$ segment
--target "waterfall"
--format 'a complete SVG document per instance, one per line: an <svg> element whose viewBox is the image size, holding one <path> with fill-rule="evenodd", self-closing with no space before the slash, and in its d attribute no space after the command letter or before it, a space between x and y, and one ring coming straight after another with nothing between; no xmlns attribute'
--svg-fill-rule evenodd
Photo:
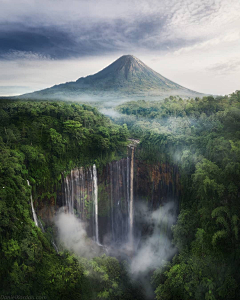
<svg viewBox="0 0 240 300"><path fill-rule="evenodd" d="M131 147L131 161L130 178L130 196L129 213L129 239L130 247L133 247L133 186L134 168L134 147Z"/></svg>
<svg viewBox="0 0 240 300"><path fill-rule="evenodd" d="M65 204L68 209L69 212L70 210L70 197L71 193L70 188L68 175L65 179L65 183L64 187L65 191ZM71 174L70 176L70 181L71 179Z"/></svg>
<svg viewBox="0 0 240 300"><path fill-rule="evenodd" d="M71 184L71 198L69 210L72 215L74 211L74 209L73 211L74 201L74 186L76 183L76 181L74 177L75 174L73 170L71 170L71 179L72 177Z"/></svg>
<svg viewBox="0 0 240 300"><path fill-rule="evenodd" d="M65 205L69 213L72 214L74 213L74 208L81 216L82 217L83 216L83 212L84 208L83 204L85 183L84 180L83 168L79 168L81 169L77 169L71 170L70 174L64 178L64 195Z"/></svg>
<svg viewBox="0 0 240 300"><path fill-rule="evenodd" d="M57 246L53 239L52 238L51 242L56 252L59 253L58 247Z"/></svg>
<svg viewBox="0 0 240 300"><path fill-rule="evenodd" d="M112 163L109 164L110 176L110 195L111 203L110 201L111 209L111 226L112 240L115 241L114 228L114 209L113 202L114 204L113 199L113 168Z"/></svg>
<svg viewBox="0 0 240 300"><path fill-rule="evenodd" d="M99 236L98 219L98 194L97 177L97 173L96 166L94 163L93 168L93 180L94 194L94 198L95 214L95 239L97 244L99 244Z"/></svg>
<svg viewBox="0 0 240 300"><path fill-rule="evenodd" d="M64 178L63 191L63 202L65 205L67 212L71 214L77 214L75 215L85 222L91 220L91 225L88 230L89 235L92 235L97 243L100 244L99 239L98 209L98 192L97 171L95 163L92 167L86 168L82 167L71 170L70 174Z"/></svg>
<svg viewBox="0 0 240 300"><path fill-rule="evenodd" d="M34 221L36 226L41 228L42 232L45 233L44 227L43 226L41 220L38 220L33 204L32 194L32 192L30 196L31 204L32 212ZM52 238L51 242L54 248L57 253L59 252L57 247L53 239ZM28 180L27 181L28 186L30 186L30 184Z"/></svg>
<svg viewBox="0 0 240 300"><path fill-rule="evenodd" d="M100 180L104 178L104 183L107 188L105 190L101 189L98 196L101 204L104 197L104 193L107 193L109 198L108 205L108 214L105 218L105 223L100 224L106 224L104 228L101 225L100 232L100 237L105 235L109 238L107 243L120 245L128 241L129 231L129 212L130 186L129 182L130 178L130 158L128 157L122 159L118 161L113 161L108 164L108 166L100 179ZM101 216L100 219L101 222Z"/></svg>
<svg viewBox="0 0 240 300"><path fill-rule="evenodd" d="M133 246L134 224L134 187L134 163L135 147L129 146L129 156L116 161L111 161L103 171L98 179L97 174L97 170L95 164L87 168L74 168L64 179L63 190L63 201L68 212L72 214L76 214L81 220L85 222L87 233L94 239L97 244L100 244L100 241L106 244L114 244L118 245L127 244Z"/></svg>
<svg viewBox="0 0 240 300"><path fill-rule="evenodd" d="M83 167L81 167L80 170L80 193L79 206L81 213L81 218L83 221L84 216L85 204L85 176ZM82 198L82 202L81 200Z"/></svg>
<svg viewBox="0 0 240 300"><path fill-rule="evenodd" d="M36 226L39 227L38 225L38 221L37 216L33 205L32 192L30 196L31 204L32 212L34 221ZM30 186L30 184L28 180L27 181L28 186Z"/></svg>
<svg viewBox="0 0 240 300"><path fill-rule="evenodd" d="M133 199L133 194L130 198L130 186L133 191L133 181L131 184L129 179L133 178L133 162L129 156L120 160L110 162L104 174L107 187L104 188L102 181L98 182L96 164L88 168L74 168L64 179L63 190L63 202L69 214L75 213L80 219L88 224L87 230L89 235L93 237L97 244L104 239L104 236L109 234L109 242L114 243L121 244L128 241L129 237L129 230L133 225L133 204L130 210L130 199ZM103 221L103 216L99 217L99 210L104 209L109 209L107 217ZM129 222L129 216L131 216L131 222ZM101 188L99 194L99 183ZM108 198L106 198L106 193L108 193ZM109 200L108 204L103 201L107 201ZM105 206L99 206L100 203ZM130 170L132 173L130 177Z"/></svg>
<svg viewBox="0 0 240 300"><path fill-rule="evenodd" d="M45 232L43 225L40 219L38 219L38 223L40 228L41 228L42 232Z"/></svg>

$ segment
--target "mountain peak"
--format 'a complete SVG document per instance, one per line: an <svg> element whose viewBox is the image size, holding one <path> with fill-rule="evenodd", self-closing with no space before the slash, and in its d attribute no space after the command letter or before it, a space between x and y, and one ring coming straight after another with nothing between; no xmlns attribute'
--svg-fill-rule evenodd
<svg viewBox="0 0 240 300"><path fill-rule="evenodd" d="M141 95L166 96L168 95L199 96L200 94L194 91L189 90L166 78L153 70L136 57L129 54L120 57L111 64L96 74L80 78L75 82L70 82L65 84L61 84L32 94L37 95L42 95L46 96L51 95L55 95L71 97L79 96L84 94L97 95L109 93L116 93L129 96L130 95Z"/></svg>
<svg viewBox="0 0 240 300"><path fill-rule="evenodd" d="M134 60L132 61L136 60L140 60L139 59L132 55L124 55L122 56L118 59L115 61L119 60L123 60L121 59L126 60Z"/></svg>
<svg viewBox="0 0 240 300"><path fill-rule="evenodd" d="M141 60L136 57L132 55L124 55L122 56L115 61L114 60L113 64L119 62L132 63L136 64L134 63L138 64L139 63L146 66L147 67Z"/></svg>
<svg viewBox="0 0 240 300"><path fill-rule="evenodd" d="M124 55L122 56L113 63L123 63L125 65L129 66L131 65L137 67L144 66L148 68L143 62L136 57L132 55Z"/></svg>
<svg viewBox="0 0 240 300"><path fill-rule="evenodd" d="M90 80L98 80L104 80L104 82L107 78L111 81L114 81L120 83L121 81L121 87L124 83L124 81L129 83L132 79L134 76L135 79L147 72L149 72L149 70L153 71L137 58L132 55L123 55L108 66L99 72L93 75L88 76L85 78L81 78L76 81L80 83L83 79L87 84L89 79Z"/></svg>
<svg viewBox="0 0 240 300"><path fill-rule="evenodd" d="M123 55L118 59L125 58L134 58L132 59L136 58L132 55L128 54L129 55Z"/></svg>

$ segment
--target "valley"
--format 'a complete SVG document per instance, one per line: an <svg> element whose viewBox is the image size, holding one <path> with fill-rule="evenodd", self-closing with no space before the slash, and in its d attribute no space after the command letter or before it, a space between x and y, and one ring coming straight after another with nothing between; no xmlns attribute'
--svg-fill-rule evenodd
<svg viewBox="0 0 240 300"><path fill-rule="evenodd" d="M61 299L80 297L84 299L106 298L111 299L177 299L190 299L193 294L195 299L202 299L213 293L219 299L233 299L239 292L237 283L239 279L238 270L239 252L238 248L239 208L239 134L239 91L227 97L207 97L184 100L179 97L172 97L157 101L131 101L117 106L118 116L108 118L89 105L65 102L12 100L1 103L1 185L1 212L2 248L1 289L6 293L35 294L41 289L43 294L52 299L61 293Z"/></svg>

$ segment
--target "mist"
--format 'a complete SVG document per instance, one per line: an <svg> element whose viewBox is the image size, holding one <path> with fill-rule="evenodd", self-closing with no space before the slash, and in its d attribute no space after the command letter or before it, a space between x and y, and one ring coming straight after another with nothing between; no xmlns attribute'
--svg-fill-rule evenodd
<svg viewBox="0 0 240 300"><path fill-rule="evenodd" d="M58 236L57 238L59 242L60 246L74 253L78 256L82 256L86 258L91 258L100 254L100 250L98 246L87 236L86 228L86 224L79 219L73 214L64 213L61 209L55 217L55 224L57 228L58 232Z"/></svg>
<svg viewBox="0 0 240 300"><path fill-rule="evenodd" d="M152 212L147 208L146 204L141 203L138 207L137 205L135 218L136 222L140 222L145 224L145 228L147 226L151 232L149 235L140 237L140 241L138 243L138 248L137 248L130 265L130 272L135 276L141 274L146 273L157 268L161 266L168 260L173 257L176 252L176 248L172 245L171 240L171 227L176 221L176 204L172 201L165 204L156 210Z"/></svg>
<svg viewBox="0 0 240 300"><path fill-rule="evenodd" d="M128 257L131 261L130 267L129 271L133 274L143 273L160 266L167 260L174 255L176 250L171 243L171 226L176 223L177 209L177 204L173 201L168 202L157 209L158 210L153 211L143 202L135 200L134 207L134 243L133 247L128 244L131 242L124 243L120 246L110 242L105 236L103 240L107 243L104 248L108 248L112 254L120 253L131 248L132 254ZM87 234L87 228L88 224L82 221L73 214L67 213L61 208L56 215L54 222L57 228L58 237L57 238L61 246L73 252L77 255L89 258L102 254L100 247Z"/></svg>

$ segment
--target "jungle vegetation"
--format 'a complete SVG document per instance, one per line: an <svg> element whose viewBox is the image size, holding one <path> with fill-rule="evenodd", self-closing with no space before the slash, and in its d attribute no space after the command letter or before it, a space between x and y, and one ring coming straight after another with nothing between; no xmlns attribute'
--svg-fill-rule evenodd
<svg viewBox="0 0 240 300"><path fill-rule="evenodd" d="M4 101L0 109L0 242L0 287L2 295L41 295L49 299L144 299L141 288L134 283L129 276L124 265L115 258L104 256L94 258L90 260L80 259L67 251L56 253L47 236L33 223L29 203L31 188L27 186L27 178L33 187L42 187L46 190L53 191L53 187L59 180L61 173L79 165L87 165L96 163L98 167L122 154L118 150L125 146L128 136L140 139L138 158L150 163L165 162L178 165L180 171L181 187L180 209L177 222L173 227L173 243L179 251L173 259L154 271L152 278L152 285L158 300L182 299L240 299L239 273L240 261L240 198L240 92L238 91L229 96L219 97L207 97L184 100L179 97L170 97L162 101L132 101L118 106L118 110L122 115L112 122L90 106L58 102Z"/></svg>
<svg viewBox="0 0 240 300"><path fill-rule="evenodd" d="M2 101L0 109L0 233L0 288L2 296L16 297L33 295L47 299L114 299L118 298L135 299L138 292L128 275L123 264L119 263L117 259L105 256L93 258L89 260L79 259L71 253L65 251L57 254L50 242L47 234L34 224L29 204L31 189L27 184L28 179L32 186L51 190L58 181L62 172L69 170L78 165L86 165L95 163L99 166L114 158L121 147L125 145L128 134L126 126L115 125L95 109L86 105L68 104L54 102Z"/></svg>
<svg viewBox="0 0 240 300"><path fill-rule="evenodd" d="M240 299L240 293L240 238L239 234L240 226L240 90L228 96L214 97L210 96L188 100L183 100L179 97L171 97L161 101L152 102L144 101L132 101L119 106L117 110L125 115L117 119L117 123L127 123L131 136L141 139L139 157L153 163L158 161L167 162L178 165L180 170L182 193L180 201L180 212L178 216L177 224L173 226L173 243L178 248L178 253L173 260L160 269L156 270L152 279L157 299L212 299Z"/></svg>

